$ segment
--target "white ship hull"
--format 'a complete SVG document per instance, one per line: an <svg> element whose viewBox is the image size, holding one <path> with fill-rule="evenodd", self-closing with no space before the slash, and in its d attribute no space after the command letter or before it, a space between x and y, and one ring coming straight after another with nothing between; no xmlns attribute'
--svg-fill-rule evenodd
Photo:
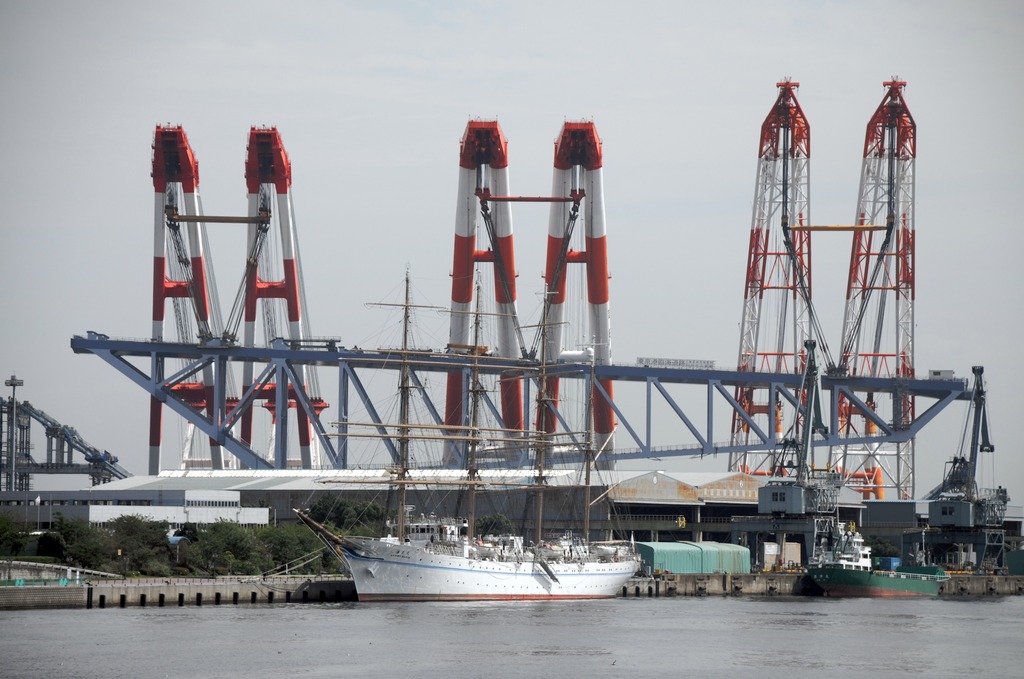
<svg viewBox="0 0 1024 679"><path fill-rule="evenodd" d="M389 543L367 538L343 538L341 549L351 569L359 601L433 601L594 599L615 597L635 573L638 565L634 559L619 561L586 560L542 563L526 553L518 559L480 559L457 554L439 553L422 545Z"/></svg>

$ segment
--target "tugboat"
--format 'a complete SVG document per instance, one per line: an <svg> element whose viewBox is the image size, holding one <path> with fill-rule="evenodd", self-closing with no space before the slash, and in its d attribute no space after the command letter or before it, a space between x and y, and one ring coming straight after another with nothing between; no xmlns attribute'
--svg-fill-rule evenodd
<svg viewBox="0 0 1024 679"><path fill-rule="evenodd" d="M925 597L938 595L949 577L939 566L900 566L893 570L876 570L872 563L871 548L865 545L862 537L858 532L845 531L837 536L832 551L824 553L819 563L808 567L808 575L824 592L826 596L839 597Z"/></svg>

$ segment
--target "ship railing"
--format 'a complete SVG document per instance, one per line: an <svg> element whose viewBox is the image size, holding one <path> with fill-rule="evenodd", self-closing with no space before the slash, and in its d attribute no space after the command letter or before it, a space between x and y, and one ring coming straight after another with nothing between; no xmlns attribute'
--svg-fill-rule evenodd
<svg viewBox="0 0 1024 679"><path fill-rule="evenodd" d="M917 580L926 581L932 581L936 580L943 581L950 579L948 575L913 573L898 571L875 570L874 573L882 574L899 579Z"/></svg>

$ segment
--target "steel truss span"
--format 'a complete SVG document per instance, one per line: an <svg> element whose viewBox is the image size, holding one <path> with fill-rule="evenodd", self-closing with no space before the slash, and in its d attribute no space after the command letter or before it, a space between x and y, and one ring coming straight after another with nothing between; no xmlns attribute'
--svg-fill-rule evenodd
<svg viewBox="0 0 1024 679"><path fill-rule="evenodd" d="M261 455L236 434L244 412L258 402L259 389L271 381L288 386L326 454L321 468L349 469L347 415L351 403L362 403L395 463L398 459L398 434L393 425L381 419L366 386L375 371L397 371L408 365L417 393L434 417L434 426L443 427L443 394L435 395L425 388L422 376L470 370L475 359L479 373L495 381L503 375L520 375L526 404L532 402L527 393L536 390L540 365L536 361L495 357L471 357L447 353L357 350L340 347L340 340L275 341L268 347L229 346L216 341L203 345L117 339L93 332L70 340L74 353L96 355L235 456L242 467L254 469L284 468L288 450ZM800 374L663 368L582 363L549 364L543 372L561 379L584 380L613 413L636 448L610 452L611 461L676 456L698 456L752 452L782 447L783 441L772 427L760 427L755 414L734 397L737 390L757 388L765 393L770 404L800 410ZM816 447L896 444L910 440L952 402L972 400L967 380L916 379L825 375L820 381L827 398L828 434L813 442ZM338 420L335 433L329 432L302 378L304 369L315 367L337 370ZM887 421L871 411L858 394L887 394L899 401L906 397L931 400L930 406L917 409L912 420ZM229 407L224 383L233 363L265 366L248 391ZM209 367L213 375L213 400L210 408L194 406L174 388ZM870 413L875 430L869 437L837 426L841 398ZM716 431L728 432L732 416L749 423L753 439L745 443L716 442ZM680 424L689 435L688 441L656 445L652 431ZM615 401L603 385L611 383L642 389L643 398L628 394ZM587 442L585 436L568 435L565 447L582 458ZM168 361L182 361L186 367L169 377L163 377ZM566 422L555 404L549 404L554 418ZM497 414L498 406L488 400L484 406ZM287 446L287 438L277 440L278 448Z"/></svg>

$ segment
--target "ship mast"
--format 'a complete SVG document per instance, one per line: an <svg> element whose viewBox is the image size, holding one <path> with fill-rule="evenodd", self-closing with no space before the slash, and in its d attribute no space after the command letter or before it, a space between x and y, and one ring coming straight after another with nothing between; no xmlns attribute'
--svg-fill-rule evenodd
<svg viewBox="0 0 1024 679"><path fill-rule="evenodd" d="M477 447L479 439L478 424L478 402L482 387L479 378L480 334L481 328L481 302L480 285L478 281L476 299L476 309L474 321L473 353L471 390L472 394L470 417L470 436L467 465L469 488L467 503L467 540L471 541L475 538L476 496L478 473L477 462Z"/></svg>
<svg viewBox="0 0 1024 679"><path fill-rule="evenodd" d="M548 410L552 397L548 392L548 379L546 365L548 359L547 332L547 325L545 321L551 300L555 293L550 282L545 299L545 307L540 330L540 339L539 374L537 394L537 429L539 436L536 457L535 522L535 543L539 545L543 539L544 493L544 471L547 448L550 443L550 432L553 432L553 424L550 430L547 424L551 414Z"/></svg>
<svg viewBox="0 0 1024 679"><path fill-rule="evenodd" d="M588 391L590 395L585 410L585 422L586 426L584 460L584 489L583 512L583 539L587 544L590 540L591 487L591 471L595 457L593 448L594 442L594 429L592 420L593 414L593 388L595 376L594 363L592 358L590 368L590 383Z"/></svg>
<svg viewBox="0 0 1024 679"><path fill-rule="evenodd" d="M405 295L403 311L402 360L400 375L400 404L399 419L400 423L399 446L399 466L397 470L398 492L397 505L397 536L400 542L405 539L406 507L406 481L409 465L409 433L408 429L409 413L410 371L408 357L411 307L410 298L410 275L407 269L405 280Z"/></svg>

